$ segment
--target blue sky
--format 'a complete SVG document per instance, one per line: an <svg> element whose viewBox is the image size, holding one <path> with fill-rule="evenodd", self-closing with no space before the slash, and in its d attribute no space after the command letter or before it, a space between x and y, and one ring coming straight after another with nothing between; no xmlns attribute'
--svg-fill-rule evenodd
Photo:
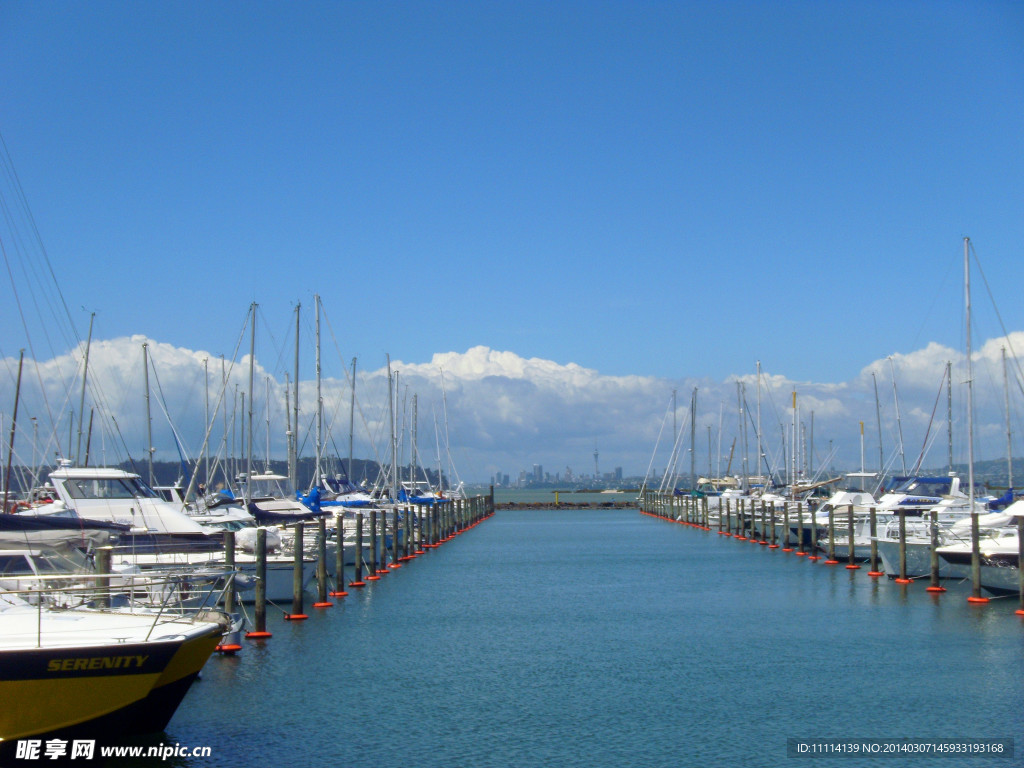
<svg viewBox="0 0 1024 768"><path fill-rule="evenodd" d="M1024 270L1024 6L1014 2L721 2L27 3L0 2L0 130L80 338L96 310L95 337L108 340L138 334L177 347L231 355L251 301L282 348L295 301L310 307L317 291L335 324L341 355L328 364L335 376L351 355L379 368L386 352L410 365L481 346L619 377L725 380L756 365L796 382L850 382L875 361L938 343L955 350L963 346L961 240L971 236L1008 331L1024 328L1016 292ZM7 305L1 355L16 356L22 322ZM8 259L39 263L40 246L7 234ZM60 356L70 348L58 335L37 357ZM1003 335L993 318L978 316L984 339Z"/></svg>

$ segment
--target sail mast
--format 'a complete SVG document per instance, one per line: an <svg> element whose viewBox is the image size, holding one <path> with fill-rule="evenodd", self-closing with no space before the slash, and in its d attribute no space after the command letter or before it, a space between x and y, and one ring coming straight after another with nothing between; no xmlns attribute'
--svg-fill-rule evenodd
<svg viewBox="0 0 1024 768"><path fill-rule="evenodd" d="M249 378L247 424L248 430L246 437L246 478L244 498L246 505L251 501L252 448L253 416L254 364L256 321L256 309L257 305L254 301L251 305L251 320Z"/></svg>
<svg viewBox="0 0 1024 768"><path fill-rule="evenodd" d="M323 449L323 403L321 383L321 355L320 322L321 313L320 296L315 294L315 317L316 349L315 347L316 389L317 408L316 415L316 461L314 469L314 478L313 487L322 487L322 471L321 464Z"/></svg>
<svg viewBox="0 0 1024 768"><path fill-rule="evenodd" d="M148 370L149 366L148 361L148 344L144 342L142 345L143 353L145 398L146 414L147 436L147 444L146 448L148 469L148 481L150 485L154 484L153 456L154 450L152 443L152 425L149 381Z"/></svg>
<svg viewBox="0 0 1024 768"><path fill-rule="evenodd" d="M10 488L14 442L16 433L16 425L21 383L24 354L24 349L21 349L19 357L19 363L13 412L11 424L7 461L5 473L4 488L4 496L3 507L0 512L7 512Z"/></svg>
<svg viewBox="0 0 1024 768"><path fill-rule="evenodd" d="M86 388L91 342L95 312L90 313L90 323L84 360L83 375L80 399L77 441L75 456L75 462L78 463L80 457L84 412L84 403ZM151 471L150 483L152 481L152 469Z"/></svg>

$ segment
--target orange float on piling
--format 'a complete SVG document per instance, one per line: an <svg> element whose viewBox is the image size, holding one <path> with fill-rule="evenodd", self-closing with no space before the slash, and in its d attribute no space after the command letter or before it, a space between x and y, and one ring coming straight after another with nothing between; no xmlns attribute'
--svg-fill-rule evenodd
<svg viewBox="0 0 1024 768"><path fill-rule="evenodd" d="M885 573L880 571L868 571L868 576L875 578L880 577L885 575Z"/></svg>
<svg viewBox="0 0 1024 768"><path fill-rule="evenodd" d="M284 617L285 620L294 621L308 620L308 615L300 613L295 614L285 614Z"/></svg>
<svg viewBox="0 0 1024 768"><path fill-rule="evenodd" d="M354 581L349 583L349 588L357 588L366 587L365 582L361 581Z"/></svg>
<svg viewBox="0 0 1024 768"><path fill-rule="evenodd" d="M861 566L856 564L848 564L844 567L848 570L857 570L861 568Z"/></svg>
<svg viewBox="0 0 1024 768"><path fill-rule="evenodd" d="M967 598L967 602L973 604L985 604L989 602L989 598L983 597L977 597L972 595Z"/></svg>
<svg viewBox="0 0 1024 768"><path fill-rule="evenodd" d="M930 586L926 588L926 592L933 593L941 593L947 591L946 588L939 586Z"/></svg>
<svg viewBox="0 0 1024 768"><path fill-rule="evenodd" d="M252 631L246 633L245 637L249 639L268 639L272 637L272 633L265 631Z"/></svg>
<svg viewBox="0 0 1024 768"><path fill-rule="evenodd" d="M216 646L215 651L227 655L232 655L243 649L242 646L238 644L225 644Z"/></svg>
<svg viewBox="0 0 1024 768"><path fill-rule="evenodd" d="M317 602L313 603L313 608L330 608L334 606L334 603L327 601L329 602Z"/></svg>
<svg viewBox="0 0 1024 768"><path fill-rule="evenodd" d="M347 591L335 591L330 593L329 591L328 596L338 598L349 596Z"/></svg>
<svg viewBox="0 0 1024 768"><path fill-rule="evenodd" d="M909 584L914 583L912 579L899 578L895 578L893 582L900 584Z"/></svg>

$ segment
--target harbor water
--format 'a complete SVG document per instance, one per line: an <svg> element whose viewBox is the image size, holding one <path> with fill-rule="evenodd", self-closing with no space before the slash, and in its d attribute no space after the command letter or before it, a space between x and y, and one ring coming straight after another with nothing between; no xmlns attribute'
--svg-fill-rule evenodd
<svg viewBox="0 0 1024 768"><path fill-rule="evenodd" d="M1024 762L1024 628L1014 600L997 600L984 607L968 605L963 586L932 598L920 583L908 587L653 518L632 510L504 510L475 528L327 609L313 610L306 622L286 622L271 610L269 642L248 642L237 657L212 657L158 743L211 748L209 757L112 761L110 765L265 766L555 767L831 765L1018 765ZM895 757L866 760L787 757L788 739L1017 739L1015 757Z"/></svg>

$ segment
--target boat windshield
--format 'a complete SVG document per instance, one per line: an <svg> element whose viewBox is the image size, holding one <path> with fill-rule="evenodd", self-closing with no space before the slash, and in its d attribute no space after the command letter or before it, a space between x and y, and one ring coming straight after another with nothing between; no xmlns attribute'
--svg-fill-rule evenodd
<svg viewBox="0 0 1024 768"><path fill-rule="evenodd" d="M70 496L76 499L117 499L158 498L156 492L138 478L126 477L128 478L69 478L66 482L66 487Z"/></svg>
<svg viewBox="0 0 1024 768"><path fill-rule="evenodd" d="M249 498L253 499L268 498L280 498L295 499L294 489L287 477L279 475L265 474L252 476L249 491Z"/></svg>
<svg viewBox="0 0 1024 768"><path fill-rule="evenodd" d="M950 493L952 482L952 478L912 478L900 485L891 492L895 493L910 494L921 496L939 497Z"/></svg>

